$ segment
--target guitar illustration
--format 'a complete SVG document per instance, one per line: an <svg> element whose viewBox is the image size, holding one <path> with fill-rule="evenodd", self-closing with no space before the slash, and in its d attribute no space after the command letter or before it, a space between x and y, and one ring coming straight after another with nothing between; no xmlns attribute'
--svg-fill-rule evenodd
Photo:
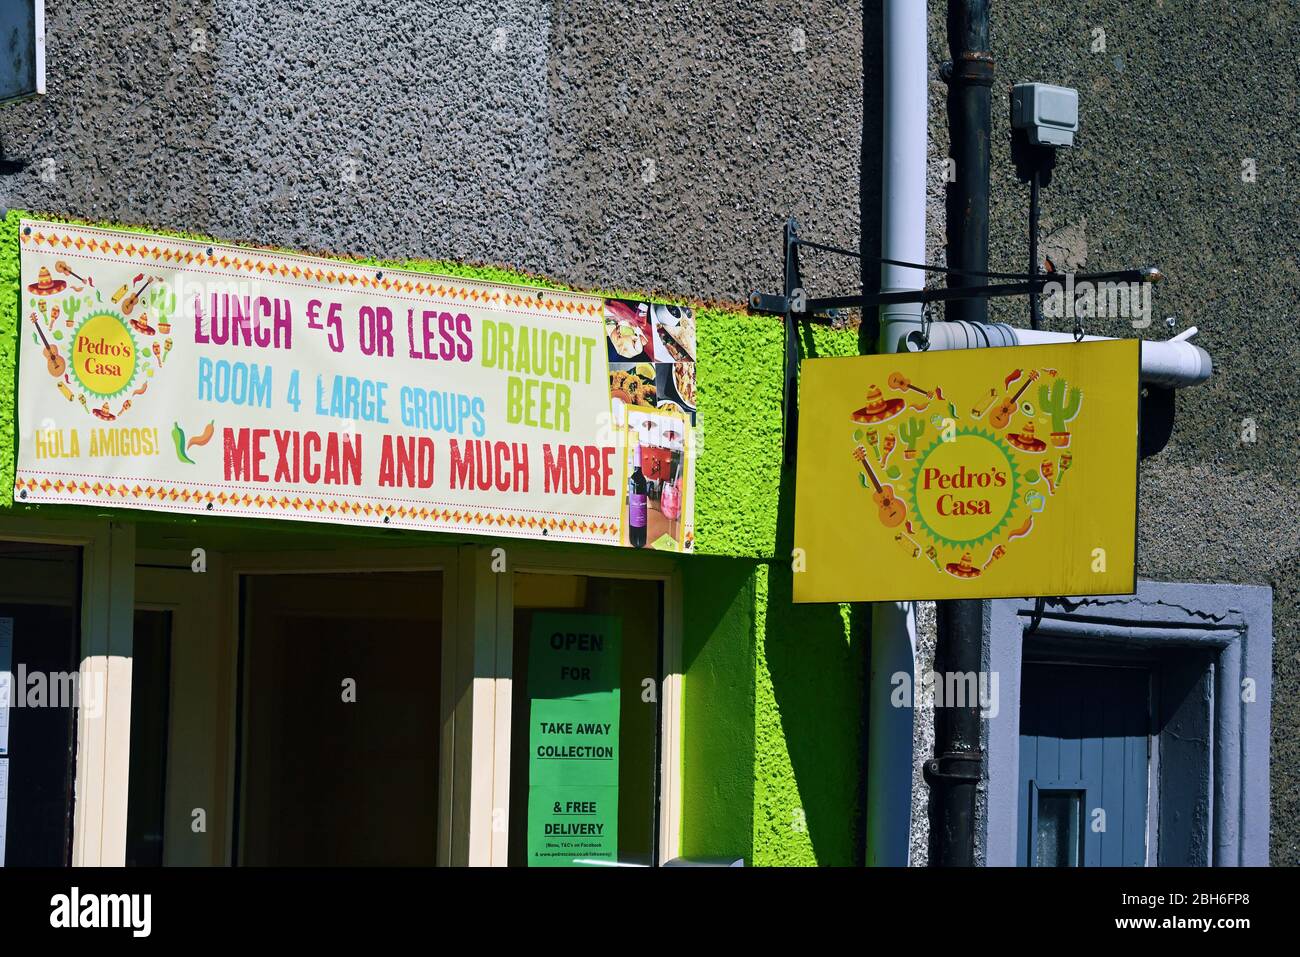
<svg viewBox="0 0 1300 957"><path fill-rule="evenodd" d="M858 444L853 453L854 458L862 465L875 489L873 500L879 505L879 520L889 529L901 524L906 516L906 506L894 496L892 486L881 485L869 463L866 449Z"/></svg>
<svg viewBox="0 0 1300 957"><path fill-rule="evenodd" d="M62 378L67 368L66 361L60 354L57 347L50 343L34 313L31 318L44 345L43 353L47 362L47 369L50 375L56 378Z"/></svg>
<svg viewBox="0 0 1300 957"><path fill-rule="evenodd" d="M926 390L913 384L910 379L898 372L894 372L889 377L888 381L890 388L896 391L914 391L924 396L928 399L943 398L941 387L937 387L933 390Z"/></svg>
<svg viewBox="0 0 1300 957"><path fill-rule="evenodd" d="M122 303L121 308L124 315L129 315L138 303L140 297L148 288L155 279L150 276L141 288L130 294Z"/></svg>
<svg viewBox="0 0 1300 957"><path fill-rule="evenodd" d="M1023 383L1013 396L1006 398L989 412L989 423L995 429L1000 430L1006 427L1017 410L1017 403L1020 397L1025 391L1039 376L1036 370L1030 372Z"/></svg>
<svg viewBox="0 0 1300 957"><path fill-rule="evenodd" d="M72 270L65 261L57 261L55 267L56 271L61 274L69 276L79 281L84 285L94 286L93 279L89 279L81 276Z"/></svg>

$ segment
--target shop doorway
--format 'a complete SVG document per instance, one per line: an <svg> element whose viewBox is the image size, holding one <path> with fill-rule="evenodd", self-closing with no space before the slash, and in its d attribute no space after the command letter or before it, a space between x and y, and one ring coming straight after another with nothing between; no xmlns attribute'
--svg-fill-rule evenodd
<svg viewBox="0 0 1300 957"><path fill-rule="evenodd" d="M437 863L443 630L443 575L438 571L294 573L240 576L238 747L233 859L249 865L431 865Z"/></svg>
<svg viewBox="0 0 1300 957"><path fill-rule="evenodd" d="M680 723L676 720L678 659L676 583L672 577L653 574L618 576L556 566L526 565L512 573L509 607L511 694L508 849L501 863L513 866L654 866L676 855L678 818L675 768L680 766Z"/></svg>
<svg viewBox="0 0 1300 957"><path fill-rule="evenodd" d="M1148 858L1148 800L1153 725L1154 675L1147 667L1095 663L1034 661L1024 663L1021 679L1020 736L1020 865L1025 866L1145 866Z"/></svg>
<svg viewBox="0 0 1300 957"><path fill-rule="evenodd" d="M1268 781L1272 645L1272 595L1267 587L1139 581L1134 596L1079 596L1045 601L1006 599L991 602L986 627L989 672L1000 677L1001 707L988 717L985 861L988 865L1179 866L1264 866L1269 862L1269 789L1243 786L1243 782Z"/></svg>

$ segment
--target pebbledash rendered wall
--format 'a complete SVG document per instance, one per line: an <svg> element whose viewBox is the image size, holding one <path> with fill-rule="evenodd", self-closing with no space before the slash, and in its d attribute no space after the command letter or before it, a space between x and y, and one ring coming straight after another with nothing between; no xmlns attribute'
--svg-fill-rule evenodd
<svg viewBox="0 0 1300 957"><path fill-rule="evenodd" d="M294 249L496 263L591 290L606 286L729 302L781 284L780 224L796 214L806 235L878 252L880 157L880 3L657 0L625 4L523 0L337 0L325 16L311 0L61 0L47 5L48 93L41 101L0 108L3 151L31 161L25 174L0 178L0 204L112 222L145 224ZM1165 337L1164 315L1198 326L1217 367L1211 383L1182 392L1171 446L1141 467L1139 575L1156 579L1272 584L1275 682L1280 690L1300 681L1300 520L1297 494L1295 289L1300 285L1300 178L1296 168L1300 7L1279 3L992 0L994 84L992 267L1023 267L1027 196L1010 171L1005 102L1011 82L1035 80L1078 87L1083 129L1043 195L1043 249L1064 267L1157 263L1171 278L1156 292L1154 326L1140 333L1117 321L1093 326L1104 334ZM856 699L864 631L854 621L825 632L826 609L791 611L784 561L695 557L682 567L708 587L690 608L686 715L711 733L687 737L685 849L694 854L752 852L755 860L849 861L855 843ZM701 466L701 547L725 541L746 555L781 555L789 535L778 461L779 327L738 315L701 324L700 402L715 441ZM1272 860L1300 864L1300 703L1281 692L1273 700ZM931 259L943 258L942 160L946 156L944 0L930 0ZM856 265L808 255L803 264L809 289L843 292L857 282ZM914 862L925 860L924 803L919 804ZM917 719L919 752L926 753L930 715ZM994 306L993 316L1025 324L1015 306ZM1256 420L1257 441L1241 442L1244 419ZM729 443L725 428L742 429L746 442ZM1247 158L1258 176L1242 181ZM0 399L13 408L7 378Z"/></svg>
<svg viewBox="0 0 1300 957"><path fill-rule="evenodd" d="M1156 581L1269 585L1273 595L1273 668L1270 855L1273 865L1300 865L1300 701L1292 692L1300 678L1300 448L1294 429L1300 417L1300 339L1295 334L1300 283L1300 77L1293 60L1300 43L1300 7L1294 3L1234 3L1227 0L1090 0L1082 3L992 0L993 103L990 268L1023 270L1027 265L1027 187L1016 180L1009 150L1009 91L1013 83L1038 81L1078 88L1081 125L1074 149L1061 150L1050 186L1042 190L1041 249L1061 270L1157 264L1168 278L1155 288L1150 328L1134 329L1130 316L1089 321L1089 334L1163 339L1194 325L1215 366L1209 383L1179 391L1174 432L1166 449L1140 464L1138 575ZM941 63L948 58L943 1L930 0L930 160L936 174L949 150ZM941 177L931 176L931 256L943 257ZM991 319L1027 326L1023 300L994 300ZM915 790L917 810L924 808L923 784ZM923 833L912 847L924 861Z"/></svg>

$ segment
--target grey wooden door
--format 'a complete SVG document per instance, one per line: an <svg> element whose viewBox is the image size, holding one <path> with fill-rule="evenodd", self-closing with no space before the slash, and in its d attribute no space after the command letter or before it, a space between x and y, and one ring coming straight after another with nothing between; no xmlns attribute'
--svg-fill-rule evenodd
<svg viewBox="0 0 1300 957"><path fill-rule="evenodd" d="M1018 862L1022 866L1143 866L1147 859L1149 763L1152 704L1151 672L1147 668L1104 665L1024 662L1021 687L1019 822Z"/></svg>

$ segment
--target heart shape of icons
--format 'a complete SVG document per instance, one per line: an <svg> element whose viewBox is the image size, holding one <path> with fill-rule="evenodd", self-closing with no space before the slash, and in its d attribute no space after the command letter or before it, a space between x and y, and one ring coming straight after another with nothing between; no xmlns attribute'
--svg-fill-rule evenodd
<svg viewBox="0 0 1300 957"><path fill-rule="evenodd" d="M157 278L142 273L122 284L108 302L85 266L74 270L61 260L52 264L56 272L70 279L54 280L49 266L41 266L38 281L28 284L32 308L30 317L42 358L60 394L100 421L110 422L123 418L163 368L172 349L171 322L177 300Z"/></svg>
<svg viewBox="0 0 1300 957"><path fill-rule="evenodd" d="M1081 413L1084 396L1053 369L1016 369L1008 371L1001 389L991 388L983 395L957 395L940 384L919 387L897 371L888 377L887 391L874 384L868 389L866 405L852 413L854 456L861 467L863 486L872 491L879 519L907 554L932 564L936 573L963 580L976 580L1019 539L1032 535L1036 521L1059 495L1073 461L1069 426Z"/></svg>

